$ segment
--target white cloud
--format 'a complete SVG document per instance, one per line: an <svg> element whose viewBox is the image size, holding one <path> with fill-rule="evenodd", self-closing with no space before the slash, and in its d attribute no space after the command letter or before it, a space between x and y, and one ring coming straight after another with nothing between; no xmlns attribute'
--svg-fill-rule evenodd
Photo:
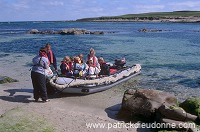
<svg viewBox="0 0 200 132"><path fill-rule="evenodd" d="M166 6L162 5L137 5L136 8L141 9L152 10L156 9L154 10L161 9L162 9Z"/></svg>
<svg viewBox="0 0 200 132"><path fill-rule="evenodd" d="M121 10L126 10L128 8L122 7L118 7L115 9L119 10L123 11Z"/></svg>
<svg viewBox="0 0 200 132"><path fill-rule="evenodd" d="M55 6L63 6L65 4L62 2L57 1L53 1L49 3L50 5Z"/></svg>
<svg viewBox="0 0 200 132"><path fill-rule="evenodd" d="M200 1L198 0L144 0L140 1L122 0L69 0L0 0L0 5L1 9L0 16L0 21L19 20L73 20L83 18L93 17L106 16L114 16L128 14L132 14L152 12L163 12L167 11L188 10L200 10Z"/></svg>
<svg viewBox="0 0 200 132"><path fill-rule="evenodd" d="M13 8L17 10L26 9L30 8L30 7L27 1L26 0L22 0L18 2L12 4Z"/></svg>
<svg viewBox="0 0 200 132"><path fill-rule="evenodd" d="M165 7L164 5L137 5L133 7L137 10L134 10L138 13L152 12L155 12L163 10Z"/></svg>
<svg viewBox="0 0 200 132"><path fill-rule="evenodd" d="M198 1L187 1L183 2L172 2L170 5L178 7L195 7L200 6L200 2Z"/></svg>
<svg viewBox="0 0 200 132"><path fill-rule="evenodd" d="M57 1L53 0L44 0L42 1L34 2L42 6L48 6L46 7L51 6L55 6L56 7L65 5L63 4L65 3L61 0L59 1L55 0Z"/></svg>
<svg viewBox="0 0 200 132"><path fill-rule="evenodd" d="M155 2L160 2L160 0L152 0Z"/></svg>
<svg viewBox="0 0 200 132"><path fill-rule="evenodd" d="M171 10L174 11L187 10L196 11L200 10L200 2L198 1L187 1L183 2L173 2L168 4L167 6L170 7Z"/></svg>

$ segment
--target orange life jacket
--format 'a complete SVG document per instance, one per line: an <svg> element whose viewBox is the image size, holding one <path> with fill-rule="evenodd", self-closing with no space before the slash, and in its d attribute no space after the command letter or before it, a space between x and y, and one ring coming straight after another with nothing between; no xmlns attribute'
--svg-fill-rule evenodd
<svg viewBox="0 0 200 132"><path fill-rule="evenodd" d="M49 50L50 56L50 61L49 59L51 65L52 63L53 65L54 60L53 62L53 54L52 50Z"/></svg>

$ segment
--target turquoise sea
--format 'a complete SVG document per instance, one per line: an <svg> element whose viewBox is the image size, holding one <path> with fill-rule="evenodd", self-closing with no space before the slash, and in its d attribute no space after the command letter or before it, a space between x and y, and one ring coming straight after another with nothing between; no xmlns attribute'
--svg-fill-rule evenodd
<svg viewBox="0 0 200 132"><path fill-rule="evenodd" d="M137 81L137 87L157 89L172 92L176 94L182 93L182 95L187 94L191 92L190 96L198 97L200 89L200 65L200 23L146 23L124 22L0 22L0 58L8 56L14 53L18 54L23 53L29 55L33 55L37 54L39 48L48 42L52 43L52 48L58 59L58 64L60 64L61 59L66 55L73 56L82 53L86 56L88 53L90 48L93 47L96 51L96 56L100 57L100 56L104 57L107 62L114 62L115 58L125 57L127 61L127 65L138 63L142 65L142 73ZM79 28L94 31L114 32L115 33L100 35L46 35L26 34L30 29L47 30L57 30L68 28ZM150 32L146 33L137 31L142 28L164 30L161 32Z"/></svg>

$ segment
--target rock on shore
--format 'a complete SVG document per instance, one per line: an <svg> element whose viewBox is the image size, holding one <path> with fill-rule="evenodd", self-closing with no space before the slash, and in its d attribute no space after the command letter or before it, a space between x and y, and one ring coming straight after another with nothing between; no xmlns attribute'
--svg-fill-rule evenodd
<svg viewBox="0 0 200 132"><path fill-rule="evenodd" d="M127 110L131 112L131 114L143 116L147 119L152 119L152 115L154 116L155 111L163 104L167 105L168 106L176 106L177 104L177 100L175 96L169 93L161 91L144 89L132 90L134 89L127 89L129 90L125 91L124 96L122 100L122 110Z"/></svg>
<svg viewBox="0 0 200 132"><path fill-rule="evenodd" d="M135 90L133 89L129 89L125 91L122 101L122 107L120 113L119 111L119 116L130 117L139 117L141 121L142 120L147 122L151 122L170 123L174 123L175 127L171 129L177 128L175 129L182 129L187 130L191 132L196 132L196 129L192 127L180 127L179 123L180 124L182 123L192 122L198 124L200 123L199 112L199 104L200 100L198 99L194 99L186 101L183 103L184 109L183 108L178 106L177 99L173 94L167 92L155 90L147 89L139 89ZM192 108L192 113L191 111Z"/></svg>
<svg viewBox="0 0 200 132"><path fill-rule="evenodd" d="M75 35L86 34L90 34L101 35L106 33L102 31L91 31L83 29L77 29L73 28L71 29L65 29L56 31L52 30L44 30L32 29L29 31L27 32L30 34L53 34L68 35ZM113 32L105 32L108 33L115 33Z"/></svg>
<svg viewBox="0 0 200 132"><path fill-rule="evenodd" d="M0 76L0 84L6 83L17 82L19 81L6 76Z"/></svg>

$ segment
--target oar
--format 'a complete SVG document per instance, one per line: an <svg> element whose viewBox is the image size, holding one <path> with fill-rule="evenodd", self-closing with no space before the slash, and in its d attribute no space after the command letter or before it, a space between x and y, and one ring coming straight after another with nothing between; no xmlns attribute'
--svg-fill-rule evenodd
<svg viewBox="0 0 200 132"><path fill-rule="evenodd" d="M66 87L61 90L57 90L59 91L54 94L61 93L66 89L68 88L71 83L75 80L76 80L76 77L74 77L68 84ZM67 82L63 79L65 82L65 83Z"/></svg>

